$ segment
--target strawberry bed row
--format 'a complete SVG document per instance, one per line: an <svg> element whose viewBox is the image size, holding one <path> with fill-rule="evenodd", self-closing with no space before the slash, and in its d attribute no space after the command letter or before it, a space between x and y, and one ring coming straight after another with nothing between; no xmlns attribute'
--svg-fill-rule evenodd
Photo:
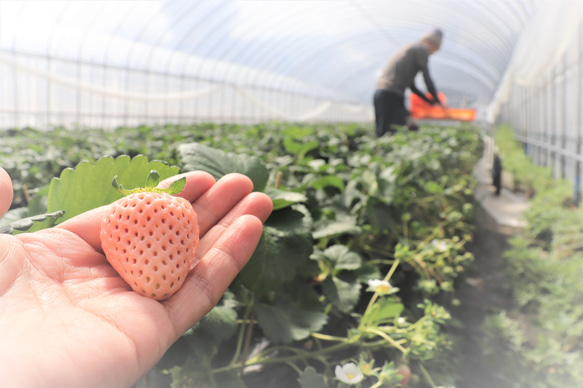
<svg viewBox="0 0 583 388"><path fill-rule="evenodd" d="M245 173L254 181L255 189L271 195L275 210L265 224L263 237L253 257L228 290L219 304L172 347L157 367L170 373L174 386L245 387L295 386L312 388L342 385L342 371L353 363L361 373L364 386L398 386L408 371L412 371L411 384L447 385L455 381L448 306L457 302L453 294L460 275L473 258L465 246L472 238L474 180L471 173L480 151L479 131L472 127L425 127L417 133L400 132L391 137L377 139L370 128L357 125L299 125L274 123L254 126L207 125L122 128L113 132L57 130L47 133L31 130L13 131L0 154L15 183L19 207L12 209L0 224L14 220L12 232L30 231L50 226L76 214L120 198L109 191L112 176L120 173L140 184L153 166L163 178L186 170L206 169L217 178L229 172ZM80 189L83 178L95 182L95 199L87 194L74 204L60 196ZM46 217L25 222L19 218L46 213ZM37 144L61 156L45 157ZM27 171L20 169L22 158L30 157ZM44 171L30 179L31 166ZM76 144L78 152L72 155L70 144ZM42 176L61 176L48 182Z"/></svg>

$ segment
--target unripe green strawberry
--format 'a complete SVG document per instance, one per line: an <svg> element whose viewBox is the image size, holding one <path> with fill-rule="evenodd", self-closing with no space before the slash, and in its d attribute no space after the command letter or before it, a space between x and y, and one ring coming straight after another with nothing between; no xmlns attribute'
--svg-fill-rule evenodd
<svg viewBox="0 0 583 388"><path fill-rule="evenodd" d="M199 240L199 230L197 216L188 200L168 194L180 192L184 186L184 179L166 189L156 189L160 176L154 171L154 177L149 177L146 189L124 190L114 178L113 185L120 191L129 195L111 204L101 223L101 238L102 248L110 264L135 292L157 300L164 300L171 296L182 286L189 272L195 265L195 253Z"/></svg>

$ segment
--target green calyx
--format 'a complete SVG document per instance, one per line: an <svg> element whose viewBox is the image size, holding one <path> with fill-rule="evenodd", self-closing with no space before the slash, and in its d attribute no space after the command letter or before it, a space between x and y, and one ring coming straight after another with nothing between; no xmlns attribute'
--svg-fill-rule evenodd
<svg viewBox="0 0 583 388"><path fill-rule="evenodd" d="M129 190L124 188L117 180L117 175L113 177L112 184L113 188L117 191L125 196L130 194L144 192L166 193L170 195L175 195L180 193L184 189L186 181L186 178L184 177L175 181L167 188L161 188L157 187L160 182L160 175L156 170L151 170L148 175L146 182L145 187L141 188L137 188Z"/></svg>

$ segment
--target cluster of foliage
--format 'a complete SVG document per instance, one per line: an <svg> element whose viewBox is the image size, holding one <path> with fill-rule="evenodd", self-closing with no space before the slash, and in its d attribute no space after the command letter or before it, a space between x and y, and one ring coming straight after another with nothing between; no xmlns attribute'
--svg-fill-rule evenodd
<svg viewBox="0 0 583 388"><path fill-rule="evenodd" d="M3 230L15 233L38 230L119 198L109 183L115 174L126 188L141 185L150 170L156 169L163 179L182 171L206 170L217 178L232 172L243 173L253 179L255 190L269 194L275 209L266 224L256 252L216 307L169 350L158 366L172 376L173 387L197 387L294 386L306 388L358 386L393 387L405 385L412 370L412 386L453 386L455 380L448 327L452 319L444 304L451 300L456 281L473 258L465 246L472 239L474 167L482 147L476 127L424 127L418 132L399 132L393 136L377 139L370 128L354 125L325 125L311 126L273 123L251 126L211 125L122 128L113 132L56 130L49 134L28 129L10 134L13 141L0 151L4 164L15 181L17 193L25 183L33 195L0 220ZM20 162L28 156L43 173L31 178L32 164L21 170ZM68 145L57 155L43 159L44 152L59 148L59 141ZM59 178L43 182L43 176L61 173ZM92 181L92 192L78 195ZM20 146L28 151L24 157L14 150ZM146 156L121 156L129 152Z"/></svg>
<svg viewBox="0 0 583 388"><path fill-rule="evenodd" d="M504 254L506 274L512 285L513 295L513 310L493 314L487 319L485 341L490 358L512 387L546 388L551 387L579 387L583 378L583 286L580 280L583 275L583 252L581 242L583 235L582 210L572 206L572 183L562 180L553 180L546 168L533 166L529 159L522 154L514 161L515 153L502 154L505 166L513 166L513 175L518 176L536 193L531 199L531 206L525 214L527 225L523 232L511 239L511 249ZM497 143L506 143L499 149L521 149L520 145L508 133L509 128L505 126L496 136ZM537 177L532 171L542 172Z"/></svg>
<svg viewBox="0 0 583 388"><path fill-rule="evenodd" d="M532 164L530 157L525 151L525 146L515 140L512 128L506 125L502 125L496 129L495 136L496 147L499 154L503 156L503 169L508 172L512 178L512 189L516 192L531 197L538 192L549 190L554 183L551 167L537 166Z"/></svg>
<svg viewBox="0 0 583 388"><path fill-rule="evenodd" d="M43 131L31 128L0 130L0 159L2 166L10 174L15 186L13 208L28 206L30 199L39 189L48 185L53 177L58 177L64 169L74 167L82 161L94 162L106 155L114 157L125 155L132 157L145 154L149 159L163 160L170 165L177 164L176 145L182 142L197 141L204 137L206 130L212 131L212 125L199 127L195 133L190 128L177 126L151 127L121 127L112 132L98 129L84 130L72 130L65 128L55 128L49 131Z"/></svg>

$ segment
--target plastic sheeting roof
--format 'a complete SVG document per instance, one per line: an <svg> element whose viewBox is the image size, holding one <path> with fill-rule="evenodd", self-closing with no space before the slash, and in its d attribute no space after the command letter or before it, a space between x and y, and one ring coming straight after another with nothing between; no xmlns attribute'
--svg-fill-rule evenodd
<svg viewBox="0 0 583 388"><path fill-rule="evenodd" d="M18 52L115 66L181 74L197 73L204 77L236 83L271 83L274 88L283 87L282 79L308 85L326 94L358 103L370 103L376 79L392 53L402 45L418 40L424 32L435 27L442 28L445 36L441 50L430 58L430 69L438 90L444 92L452 105L485 106L491 101L502 79L521 34L544 0L389 0L377 1L355 0L302 1L298 0L244 0L50 1L0 1L0 53ZM221 67L226 63L238 66ZM555 2L559 7L565 2Z"/></svg>

